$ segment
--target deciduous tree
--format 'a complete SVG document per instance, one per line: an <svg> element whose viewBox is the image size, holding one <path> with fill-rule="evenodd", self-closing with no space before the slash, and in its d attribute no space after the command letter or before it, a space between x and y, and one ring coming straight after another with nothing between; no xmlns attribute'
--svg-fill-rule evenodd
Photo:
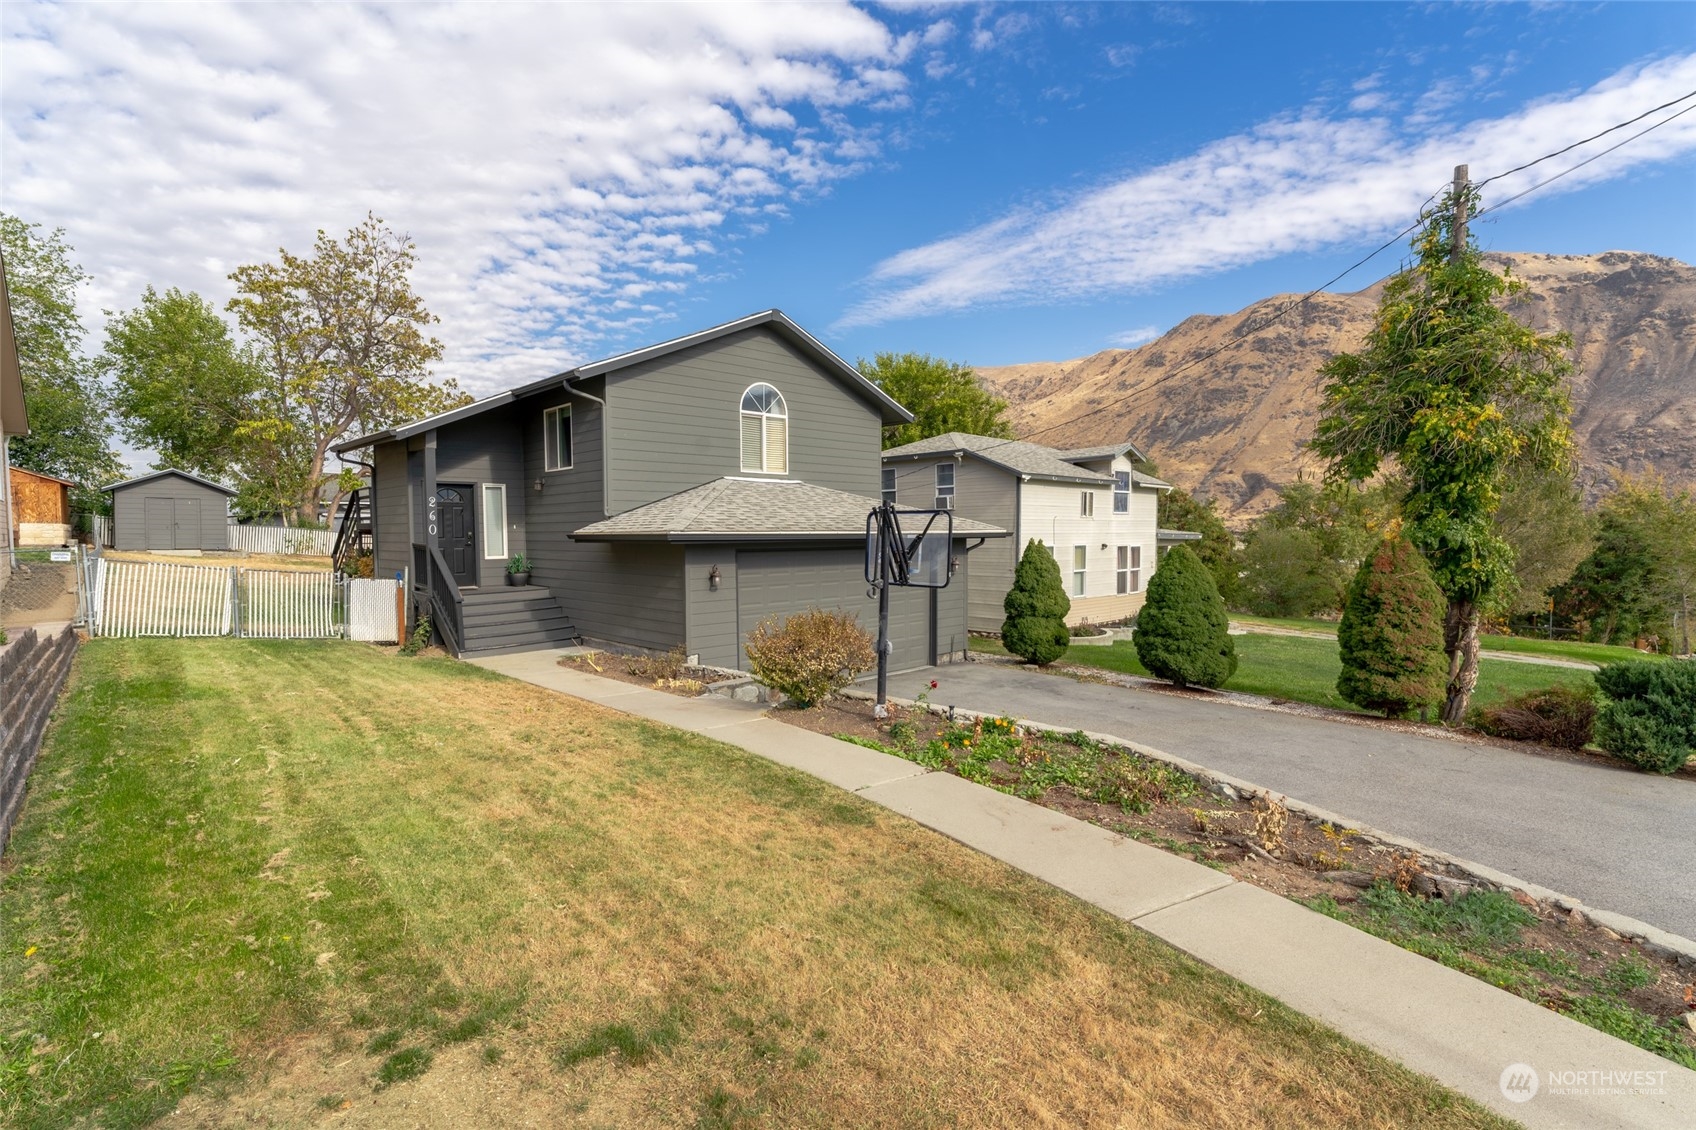
<svg viewBox="0 0 1696 1130"><path fill-rule="evenodd" d="M1457 234L1457 216L1477 211L1477 191L1467 185L1454 190L1430 213L1413 241L1414 265L1389 280L1362 352L1337 354L1323 367L1324 399L1313 448L1328 460L1330 477L1345 481L1368 482L1387 461L1396 464L1408 483L1403 507L1410 539L1422 551L1446 597L1445 638L1449 675L1443 721L1461 722L1478 676L1478 628L1482 612L1497 603L1512 583L1513 550L1492 525L1509 468L1560 467L1571 457L1567 388L1569 337L1540 334L1513 318L1501 302L1523 291L1523 282L1485 267L1473 241Z"/></svg>
<svg viewBox="0 0 1696 1130"><path fill-rule="evenodd" d="M969 434L1013 438L1012 430L1003 418L1008 404L985 389L971 367L926 354L881 352L871 361L860 359L857 366L862 374L914 414L914 422L885 427L882 446L888 448L955 431Z"/></svg>
<svg viewBox="0 0 1696 1130"><path fill-rule="evenodd" d="M1534 471L1511 473L1505 482L1501 503L1493 519L1497 534L1512 548L1514 580L1510 609L1522 613L1544 610L1551 590L1569 580L1596 543L1593 517L1584 508L1582 494L1570 475L1562 471Z"/></svg>
<svg viewBox="0 0 1696 1130"><path fill-rule="evenodd" d="M9 441L12 463L79 483L74 502L81 509L97 509L104 503L96 488L123 476L123 464L111 446L112 429L94 370L80 351L85 331L76 310L76 290L87 277L73 259L62 228L47 233L13 215L0 212L0 245L31 431Z"/></svg>
<svg viewBox="0 0 1696 1130"><path fill-rule="evenodd" d="M442 356L442 345L425 331L436 320L410 286L416 248L408 236L392 231L376 216L370 215L339 241L319 230L310 258L282 249L277 262L242 266L230 275L238 290L228 307L257 343L266 374L255 415L240 429L241 440L251 443L264 465L250 476L257 493L269 492L276 504L288 506L304 520L315 520L327 449L343 439L470 402L452 380L431 384L429 364Z"/></svg>
<svg viewBox="0 0 1696 1130"><path fill-rule="evenodd" d="M175 467L221 481L239 469L252 449L238 434L255 417L264 373L252 351L240 349L218 311L198 295L172 288L161 295L149 285L136 308L116 314L108 324L101 364L113 387L113 404L126 439L158 452L161 467Z"/></svg>

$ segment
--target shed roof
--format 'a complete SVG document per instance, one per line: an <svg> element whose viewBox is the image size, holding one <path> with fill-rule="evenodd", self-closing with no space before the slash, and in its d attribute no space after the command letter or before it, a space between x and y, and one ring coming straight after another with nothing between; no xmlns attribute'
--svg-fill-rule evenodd
<svg viewBox="0 0 1696 1130"><path fill-rule="evenodd" d="M103 494L138 485L167 476L175 476L231 496L237 495L237 491L231 488L178 469L169 468L108 485L99 488Z"/></svg>
<svg viewBox="0 0 1696 1130"><path fill-rule="evenodd" d="M518 399L593 377L601 376L754 328L766 327L779 335L877 408L884 423L894 424L912 421L913 415L854 367L834 353L778 309L771 309L669 340L595 361L430 417L352 439L331 447L336 454L369 446L377 442L403 439L512 402Z"/></svg>
<svg viewBox="0 0 1696 1130"><path fill-rule="evenodd" d="M14 474L24 475L57 483L67 487L74 487L78 485L75 481L36 471L13 464L9 467L9 471Z"/></svg>
<svg viewBox="0 0 1696 1130"><path fill-rule="evenodd" d="M588 541L622 540L703 541L777 541L864 538L869 513L880 504L875 499L793 480L772 480L724 477L577 529L571 537ZM1006 537L1007 531L989 524L954 518L954 534L975 537Z"/></svg>

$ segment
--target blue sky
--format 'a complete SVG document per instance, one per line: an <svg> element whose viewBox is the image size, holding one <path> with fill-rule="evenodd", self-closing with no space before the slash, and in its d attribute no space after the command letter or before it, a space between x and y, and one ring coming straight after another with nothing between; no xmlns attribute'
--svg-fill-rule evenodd
<svg viewBox="0 0 1696 1130"><path fill-rule="evenodd" d="M527 6L7 5L0 8L0 207L66 231L93 278L83 302L92 327L150 284L188 286L222 303L233 266L309 245L315 227L343 231L372 209L418 240L418 288L441 318L446 372L477 393L770 306L780 306L850 359L885 349L926 351L982 365L1072 357L1147 338L1198 312L1228 312L1266 295L1314 287L1405 225L1462 160L1481 179L1696 88L1696 5L945 5ZM1504 210L1478 226L1485 247L1565 253L1631 249L1696 260L1696 111ZM1623 133L1491 188L1499 199L1616 141ZM1362 288L1396 265L1389 252L1340 286Z"/></svg>

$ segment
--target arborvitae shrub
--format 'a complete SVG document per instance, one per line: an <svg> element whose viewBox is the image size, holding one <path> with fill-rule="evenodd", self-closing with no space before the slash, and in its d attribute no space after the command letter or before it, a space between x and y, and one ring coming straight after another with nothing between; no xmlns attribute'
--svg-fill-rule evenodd
<svg viewBox="0 0 1696 1130"><path fill-rule="evenodd" d="M1221 687L1236 671L1238 660L1228 630L1228 615L1211 574L1192 551L1180 545L1165 553L1148 587L1146 602L1138 615L1134 641L1141 662L1152 674L1181 686Z"/></svg>
<svg viewBox="0 0 1696 1130"><path fill-rule="evenodd" d="M1444 699L1448 668L1444 651L1444 618L1446 602L1421 554L1404 538L1386 539L1361 565L1348 588L1338 632L1339 657L1343 666L1335 687L1345 700L1388 717L1402 717L1415 708L1432 705Z"/></svg>
<svg viewBox="0 0 1696 1130"><path fill-rule="evenodd" d="M1696 751L1696 662L1638 660L1606 665L1595 676L1596 683L1608 698L1596 721L1596 740L1603 749L1648 771L1667 774L1677 771Z"/></svg>
<svg viewBox="0 0 1696 1130"><path fill-rule="evenodd" d="M1039 538L1028 544L1016 568L1014 583L1004 599L1005 620L1002 626L1002 642L1008 651L1038 665L1047 665L1060 658L1069 647L1070 634L1065 622L1070 606L1058 566L1052 554Z"/></svg>
<svg viewBox="0 0 1696 1130"><path fill-rule="evenodd" d="M813 608L780 622L775 616L761 621L748 635L745 646L751 673L763 684L786 695L802 707L809 706L838 691L877 663L874 642L851 614Z"/></svg>

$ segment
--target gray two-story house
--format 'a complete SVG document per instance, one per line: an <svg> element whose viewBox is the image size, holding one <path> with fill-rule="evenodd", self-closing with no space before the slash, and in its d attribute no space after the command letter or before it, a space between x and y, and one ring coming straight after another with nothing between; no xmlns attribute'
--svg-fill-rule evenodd
<svg viewBox="0 0 1696 1130"><path fill-rule="evenodd" d="M742 669L746 634L762 620L815 607L849 610L875 632L877 604L863 576L866 518L879 499L881 428L912 415L779 311L774 310L575 368L440 415L351 440L335 449L345 457L369 449L373 553L377 576L406 575L415 600L457 654L556 647L578 639L660 651L680 646L704 664ZM1005 532L981 523L956 522L953 580L945 590L897 589L892 595L892 669L908 669L961 657L967 646L965 573L969 548ZM504 584L508 560L517 553L529 558L531 583L517 588Z"/></svg>

